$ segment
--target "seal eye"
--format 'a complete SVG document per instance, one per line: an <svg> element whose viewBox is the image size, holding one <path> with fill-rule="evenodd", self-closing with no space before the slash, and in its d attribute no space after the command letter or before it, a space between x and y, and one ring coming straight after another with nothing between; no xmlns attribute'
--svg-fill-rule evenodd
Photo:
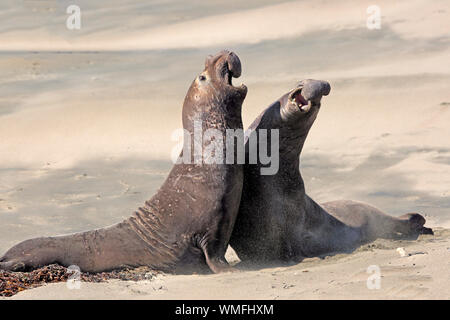
<svg viewBox="0 0 450 320"><path fill-rule="evenodd" d="M207 78L203 75L200 75L199 78L200 81L205 81L206 79Z"/></svg>

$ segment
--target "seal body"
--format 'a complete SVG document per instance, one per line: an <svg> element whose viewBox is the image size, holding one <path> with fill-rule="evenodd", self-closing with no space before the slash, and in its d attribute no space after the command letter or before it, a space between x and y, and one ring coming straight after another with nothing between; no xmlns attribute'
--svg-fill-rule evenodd
<svg viewBox="0 0 450 320"><path fill-rule="evenodd" d="M24 241L10 249L0 260L0 269L16 270L27 270L53 263L58 263L64 266L77 265L82 271L97 272L126 267L147 266L168 272L185 273L211 270L215 273L231 269L224 257L238 210L242 188L243 172L242 165L234 164L212 163L206 164L202 161L209 156L200 152L200 161L191 157L184 157L185 161L174 165L166 180L156 194L126 220L110 227L85 232L62 236L39 238ZM212 129L221 138L225 137L226 129L242 129L241 106L247 92L246 86L234 87L231 82L231 77L239 77L241 70L240 60L234 52L222 51L216 55L207 57L204 71L193 81L186 95L183 107L183 125L185 133L185 145L192 146L195 139L195 124L199 125L199 133ZM215 141L210 138L200 138L201 151ZM214 150L218 153L227 151L223 148Z"/></svg>
<svg viewBox="0 0 450 320"><path fill-rule="evenodd" d="M319 205L306 194L300 171L300 156L306 137L319 112L322 96L330 94L330 86L326 81L302 80L298 86L284 95L261 113L249 128L248 137L254 134L259 138L259 129L279 130L279 171L273 175L261 175L262 164L259 153L256 164L244 164L244 184L239 212L230 243L242 261L290 261L299 262L304 258L354 250L357 246L380 237L392 237L396 235L415 236L430 229L424 228L425 219L418 214L408 214L398 218L392 217L369 205L353 201L336 201ZM250 151L249 137L246 141L247 158Z"/></svg>

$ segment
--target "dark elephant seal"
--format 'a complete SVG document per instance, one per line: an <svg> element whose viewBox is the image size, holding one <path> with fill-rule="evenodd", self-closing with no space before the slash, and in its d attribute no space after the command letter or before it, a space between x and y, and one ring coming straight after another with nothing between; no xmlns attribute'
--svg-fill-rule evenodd
<svg viewBox="0 0 450 320"><path fill-rule="evenodd" d="M341 201L329 202L320 206L305 193L305 187L299 170L300 162L299 156L308 133L318 114L322 96L330 93L330 84L324 81L304 80L294 89L284 95L260 114L250 127L247 136L254 134L259 135L258 129L279 129L279 171L273 175L261 175L261 163L258 156L257 164L244 164L244 187L239 212L230 243L242 261L300 261L305 257L309 257L350 251L362 244L381 237L388 238L398 235L417 237L418 233L430 233L431 229L424 228L425 219L415 212L397 218L392 217L369 205L353 201ZM247 159L249 151L249 138L246 142Z"/></svg>
<svg viewBox="0 0 450 320"><path fill-rule="evenodd" d="M145 266L169 272L184 273L208 269L216 273L230 269L224 257L237 213L241 194L243 174L242 165L208 164L188 164L182 163L174 165L166 180L158 192L129 218L124 221L112 226L96 230L62 236L38 238L24 241L10 249L0 260L0 269L13 270L27 270L54 263L65 266L78 265L82 271L93 272L105 271L128 266ZM232 52L223 51L214 56L210 56L206 59L204 71L192 82L185 98L182 112L184 128L192 138L194 131L194 121L202 121L202 130L215 129L225 136L225 130L242 128L241 107L247 92L246 86L234 87L231 82L231 77L239 77L241 72L241 64L237 55ZM203 139L203 148L212 142Z"/></svg>

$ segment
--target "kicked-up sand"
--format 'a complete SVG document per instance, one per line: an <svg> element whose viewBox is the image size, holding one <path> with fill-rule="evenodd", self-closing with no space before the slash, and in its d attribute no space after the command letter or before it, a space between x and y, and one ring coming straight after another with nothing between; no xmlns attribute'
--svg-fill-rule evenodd
<svg viewBox="0 0 450 320"><path fill-rule="evenodd" d="M373 3L346 1L291 1L276 3L272 1L194 1L189 7L182 1L143 4L139 1L112 2L106 7L78 0L83 13L82 30L70 31L65 27L67 1L30 1L19 5L8 1L0 4L0 221L0 255L16 243L32 237L71 233L110 225L127 217L159 188L171 168L170 155L178 142L172 139L172 133L181 126L181 106L190 82L201 70L206 55L228 47L237 53L244 65L241 80L250 88L243 107L244 127L248 126L263 109L303 78L324 79L332 84L331 94L323 99L322 108L302 151L301 168L308 195L320 202L341 199L352 199L367 202L393 215L419 211L436 231L435 236L421 236L418 241L378 240L350 254L308 260L293 266L254 267L237 266L240 272L220 275L164 276L138 282L113 280L107 283L82 283L81 290L68 290L65 283L53 284L19 293L12 298L165 299L316 299L448 299L450 283L450 222L450 5L448 1L376 1L382 13L380 29L367 29L367 7ZM380 269L380 288L368 289L367 279L375 274L366 272L371 265ZM237 263L236 257L230 254L230 260Z"/></svg>

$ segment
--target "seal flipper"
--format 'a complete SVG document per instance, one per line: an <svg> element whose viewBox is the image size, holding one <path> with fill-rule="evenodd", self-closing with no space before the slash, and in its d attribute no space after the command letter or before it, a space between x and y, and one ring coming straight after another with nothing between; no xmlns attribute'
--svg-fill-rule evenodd
<svg viewBox="0 0 450 320"><path fill-rule="evenodd" d="M207 252L207 250L204 250L204 251L206 262L210 269L215 273L232 272L237 271L236 269L230 266L224 257L222 258L212 258Z"/></svg>
<svg viewBox="0 0 450 320"><path fill-rule="evenodd" d="M395 231L399 232L403 235L409 237L417 237L421 234L428 234L433 235L434 233L431 228L423 227L427 220L423 216L417 213L408 213L398 217L399 223L396 228Z"/></svg>
<svg viewBox="0 0 450 320"><path fill-rule="evenodd" d="M224 256L225 252L224 251L221 257L219 252L208 240L206 236L202 237L197 237L197 245L202 251L205 257L206 263L212 272L216 273L229 272L238 271L229 265Z"/></svg>
<svg viewBox="0 0 450 320"><path fill-rule="evenodd" d="M0 270L15 271L25 271L54 263L58 263L61 257L60 253L61 243L56 237L41 237L23 241L18 244L7 251L0 261Z"/></svg>
<svg viewBox="0 0 450 320"><path fill-rule="evenodd" d="M434 235L434 233L432 229L431 228L423 227L422 228L420 231L420 234Z"/></svg>
<svg viewBox="0 0 450 320"><path fill-rule="evenodd" d="M22 262L19 261L19 262L13 260L13 261L0 262L0 270L12 271L14 272L25 271L26 269L26 265Z"/></svg>

